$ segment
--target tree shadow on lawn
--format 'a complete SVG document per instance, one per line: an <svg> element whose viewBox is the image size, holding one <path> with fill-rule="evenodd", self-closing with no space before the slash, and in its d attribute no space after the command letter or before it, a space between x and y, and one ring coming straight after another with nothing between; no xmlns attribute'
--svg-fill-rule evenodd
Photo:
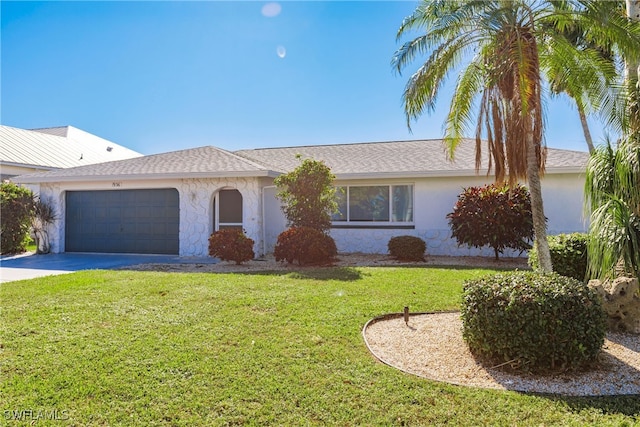
<svg viewBox="0 0 640 427"><path fill-rule="evenodd" d="M383 269L387 268L402 269L438 269L455 271L464 270L476 270L480 269L493 270L512 270L512 268L506 267L502 268L498 267L469 266L449 265L435 265L396 264L392 265L370 265L351 267L338 267L334 266L318 267L310 266L302 267L297 265L285 270L261 270L238 272L232 274L254 275L287 276L296 279L328 280L347 281L354 281L361 280L368 274L360 270L363 268L378 268Z"/></svg>
<svg viewBox="0 0 640 427"><path fill-rule="evenodd" d="M574 412L579 412L590 409L596 409L600 411L605 415L613 415L618 414L633 417L637 420L640 415L640 395L607 396L597 397L567 397L546 395L545 397L557 402L563 402Z"/></svg>
<svg viewBox="0 0 640 427"><path fill-rule="evenodd" d="M299 268L289 270L270 270L256 271L236 272L233 274L252 275L283 276L287 276L294 279L300 279L309 280L307 279L330 281L328 280L345 281L353 281L362 280L365 274L353 267L309 267Z"/></svg>

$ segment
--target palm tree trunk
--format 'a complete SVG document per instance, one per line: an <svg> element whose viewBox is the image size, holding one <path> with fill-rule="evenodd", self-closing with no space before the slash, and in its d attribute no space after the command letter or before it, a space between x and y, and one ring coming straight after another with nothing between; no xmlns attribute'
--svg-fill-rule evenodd
<svg viewBox="0 0 640 427"><path fill-rule="evenodd" d="M534 230L535 234L535 243L538 255L539 269L544 273L552 273L552 265L546 230L546 219L544 213L539 169L535 146L533 142L533 134L527 135L527 171L529 190L531 198L531 204Z"/></svg>
<svg viewBox="0 0 640 427"><path fill-rule="evenodd" d="M631 19L636 21L640 21L640 0L626 0L626 4L627 14Z"/></svg>
<svg viewBox="0 0 640 427"><path fill-rule="evenodd" d="M588 148L589 153L593 153L594 149L593 141L588 124L586 115L583 108L578 104L578 111L583 131Z"/></svg>
<svg viewBox="0 0 640 427"><path fill-rule="evenodd" d="M640 90L637 86L640 75L640 63L636 61L632 61L628 58L625 58L625 79L629 89L631 96L640 96L636 93ZM626 0L627 15L632 20L638 22L640 21L640 0ZM633 117L634 112L630 112L630 134L634 134L636 132L640 132L640 117Z"/></svg>

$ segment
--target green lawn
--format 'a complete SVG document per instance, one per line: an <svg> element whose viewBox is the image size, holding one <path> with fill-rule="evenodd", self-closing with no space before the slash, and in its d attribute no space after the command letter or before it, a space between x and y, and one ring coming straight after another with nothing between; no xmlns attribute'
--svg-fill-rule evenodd
<svg viewBox="0 0 640 427"><path fill-rule="evenodd" d="M370 318L410 306L412 311L450 310L458 307L462 281L489 272L476 269L414 268L339 268L306 270L302 273L204 274L104 271L85 272L0 285L0 425L18 425L11 417L53 417L59 420L38 420L37 425L293 425L639 425L640 398L563 398L467 388L429 381L401 373L374 360L363 343L361 328Z"/></svg>

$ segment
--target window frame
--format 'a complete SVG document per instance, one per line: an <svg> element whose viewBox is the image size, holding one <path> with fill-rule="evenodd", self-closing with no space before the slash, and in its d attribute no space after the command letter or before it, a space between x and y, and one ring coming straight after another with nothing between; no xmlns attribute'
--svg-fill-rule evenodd
<svg viewBox="0 0 640 427"><path fill-rule="evenodd" d="M379 229L388 228L415 229L415 183L409 182L387 183L377 183L357 184L337 184L333 187L338 191L341 187L345 189L346 210L345 216L346 220L338 220L332 219L331 224L331 228L348 228ZM349 199L351 187L387 187L388 191L388 203L389 221L365 221L351 220L350 216L351 212L350 200ZM412 221L393 221L394 212L393 209L393 191L394 187L401 187L404 186L410 186L410 193L412 200Z"/></svg>

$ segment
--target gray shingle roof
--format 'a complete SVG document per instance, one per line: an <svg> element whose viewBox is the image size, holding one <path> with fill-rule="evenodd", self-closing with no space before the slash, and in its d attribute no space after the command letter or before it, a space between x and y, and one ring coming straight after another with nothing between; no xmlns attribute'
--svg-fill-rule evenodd
<svg viewBox="0 0 640 427"><path fill-rule="evenodd" d="M475 141L469 139L460 143L455 152L455 160L451 161L445 150L442 139L435 140L422 140L311 146L272 148L236 151L236 153L277 170L288 171L300 165L296 155L300 155L304 158L311 158L324 161L338 178L381 176L391 177L471 175L475 174ZM549 148L546 165L547 173L562 172L576 172L584 170L588 159L588 153L582 152ZM487 161L484 155L483 169L486 174Z"/></svg>
<svg viewBox="0 0 640 427"><path fill-rule="evenodd" d="M261 176L276 175L265 167L245 158L212 146L206 146L197 148L177 151L123 160L67 169L23 175L15 179L16 182L32 183L37 182L47 182L114 179L151 179L193 177L210 177Z"/></svg>
<svg viewBox="0 0 640 427"><path fill-rule="evenodd" d="M32 166L46 168L67 168L141 156L141 154L120 145L72 127L51 128L38 130L25 130L2 125L0 129L0 162L6 164Z"/></svg>
<svg viewBox="0 0 640 427"><path fill-rule="evenodd" d="M427 176L466 176L475 175L475 143L471 140L462 141L455 154L455 161L450 161L441 140L403 141L254 149L231 152L208 146L95 165L56 171L24 175L15 180L24 183L110 179L156 179L172 177L197 177L276 176L280 173L292 170L301 163L296 156L324 161L331 169L338 179L359 178L403 178ZM583 172L588 159L588 153L550 148L547 157L546 173Z"/></svg>

